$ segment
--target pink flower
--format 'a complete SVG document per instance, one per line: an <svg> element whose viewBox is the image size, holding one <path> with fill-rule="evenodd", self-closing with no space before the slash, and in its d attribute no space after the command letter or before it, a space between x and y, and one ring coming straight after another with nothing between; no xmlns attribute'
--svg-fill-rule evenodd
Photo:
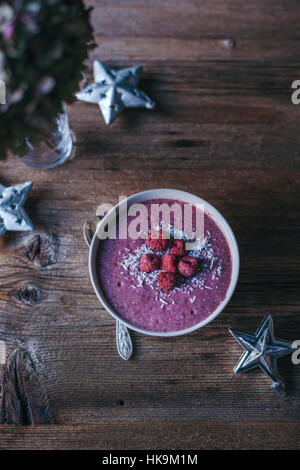
<svg viewBox="0 0 300 470"><path fill-rule="evenodd" d="M56 82L54 78L50 76L46 76L42 78L38 86L38 92L43 95L50 93L55 86Z"/></svg>
<svg viewBox="0 0 300 470"><path fill-rule="evenodd" d="M2 35L3 35L5 39L10 40L14 33L14 23L12 22L6 22L2 27Z"/></svg>
<svg viewBox="0 0 300 470"><path fill-rule="evenodd" d="M25 24L28 31L34 34L37 34L39 31L39 26L36 22L35 19L32 14L28 13L25 13L21 15L21 19L24 24Z"/></svg>
<svg viewBox="0 0 300 470"><path fill-rule="evenodd" d="M14 92L10 94L7 101L11 104L15 104L19 102L23 99L24 95L24 91L20 88L19 88L14 91Z"/></svg>

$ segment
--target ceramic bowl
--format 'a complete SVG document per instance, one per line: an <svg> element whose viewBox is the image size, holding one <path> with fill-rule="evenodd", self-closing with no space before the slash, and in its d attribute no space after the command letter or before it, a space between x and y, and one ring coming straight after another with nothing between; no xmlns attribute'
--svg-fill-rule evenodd
<svg viewBox="0 0 300 470"><path fill-rule="evenodd" d="M127 322L110 306L105 297L98 279L96 269L96 257L98 248L100 241L96 233L93 238L90 249L89 256L89 270L91 281L97 296L101 303L110 315L131 329L143 334L160 337L169 337L183 335L202 328L213 320L222 312L232 296L237 283L239 272L239 254L237 242L233 232L228 223L216 208L198 196L184 191L179 190L162 188L144 191L133 195L115 206L114 209L118 211L122 205L127 203L128 207L133 204L142 202L146 200L159 198L160 199L170 199L179 200L193 205L200 204L204 204L204 210L217 224L222 231L230 248L232 260L232 269L231 280L225 298L209 316L200 322L186 329L172 332L163 332L151 331L137 327ZM114 211L110 211L105 216L100 223L98 229L104 228Z"/></svg>

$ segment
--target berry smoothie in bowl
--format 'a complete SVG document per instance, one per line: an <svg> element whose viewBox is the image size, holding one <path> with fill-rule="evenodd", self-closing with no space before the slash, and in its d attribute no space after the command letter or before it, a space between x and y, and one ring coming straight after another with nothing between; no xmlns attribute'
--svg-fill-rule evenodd
<svg viewBox="0 0 300 470"><path fill-rule="evenodd" d="M210 322L222 311L229 301L233 293L237 282L239 270L239 254L236 240L230 227L221 214L211 205L197 196L186 192L172 189L155 189L136 194L125 199L107 213L100 223L91 244L89 260L90 275L95 292L103 305L112 316L129 328L148 335L169 337L185 334L200 328Z"/></svg>

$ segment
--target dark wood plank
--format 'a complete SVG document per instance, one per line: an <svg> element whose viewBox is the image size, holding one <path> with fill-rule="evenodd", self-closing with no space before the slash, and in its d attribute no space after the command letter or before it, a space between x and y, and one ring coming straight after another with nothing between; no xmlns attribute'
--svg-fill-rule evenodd
<svg viewBox="0 0 300 470"><path fill-rule="evenodd" d="M298 448L299 434L299 424L279 423L265 423L259 422L247 423L184 424L177 422L164 423L160 422L154 424L148 422L127 424L121 421L113 424L103 422L97 425L63 426L35 426L31 427L10 426L2 427L0 437L0 450L10 448L19 449L50 450L63 450L68 449L77 450L92 449L153 450L167 449L171 450L220 449L233 450L240 449L289 450Z"/></svg>
<svg viewBox="0 0 300 470"><path fill-rule="evenodd" d="M178 38L219 37L228 34L246 38L294 38L299 37L297 18L299 14L299 5L297 0L278 1L271 0L244 2L233 0L228 0L224 2L205 0L157 0L149 2L149 0L124 0L113 2L109 0L102 1L94 0L88 0L89 4L94 6L97 13L94 18L94 23L99 34L110 37L126 37L130 36L146 38L151 37L159 37L163 39L174 36Z"/></svg>
<svg viewBox="0 0 300 470"><path fill-rule="evenodd" d="M55 424L53 414L49 405L49 401L44 390L42 378L40 377L38 369L32 360L28 351L20 348L14 351L8 358L1 378L0 411L0 424L30 425Z"/></svg>
<svg viewBox="0 0 300 470"><path fill-rule="evenodd" d="M17 347L25 347L38 366L57 421L64 426L27 429L0 427L0 448L144 448L181 448L183 438L189 448L299 448L300 394L300 369L286 357L279 362L280 371L286 382L287 395L284 400L270 390L268 379L257 370L237 377L231 371L241 351L227 331L230 326L253 331L268 310L274 314L276 334L287 340L299 339L300 329L299 273L300 269L300 159L299 108L291 103L291 83L300 76L299 36L298 27L300 14L297 0L231 1L154 0L93 1L87 2L95 6L93 20L99 45L90 58L104 58L111 66L145 65L141 86L158 104L154 111L126 110L111 127L106 127L97 107L79 102L69 107L70 119L78 141L75 159L60 168L47 172L31 170L14 157L1 164L0 177L3 184L33 179L34 186L26 206L37 228L33 234L8 234L0 239L0 340L4 342L7 354ZM117 202L119 196L155 187L172 187L196 193L216 206L229 221L237 236L241 253L240 281L233 299L219 318L201 331L179 338L159 339L133 334L135 356L125 364L116 354L114 323L97 301L89 280L87 263L88 251L82 236L83 221L102 202Z"/></svg>

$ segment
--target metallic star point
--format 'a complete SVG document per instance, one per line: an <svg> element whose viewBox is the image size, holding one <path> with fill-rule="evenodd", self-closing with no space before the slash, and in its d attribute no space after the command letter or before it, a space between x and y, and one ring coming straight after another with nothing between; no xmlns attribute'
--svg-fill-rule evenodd
<svg viewBox="0 0 300 470"><path fill-rule="evenodd" d="M139 66L117 70L110 68L96 59L93 64L94 83L84 88L76 94L77 99L91 103L98 104L103 116L104 120L107 125L111 124L121 112L124 108L133 107L144 107L148 109L153 109L155 104L146 94L137 87L143 67Z"/></svg>
<svg viewBox="0 0 300 470"><path fill-rule="evenodd" d="M6 187L0 184L0 236L7 231L29 231L34 229L32 222L23 208L23 207L33 183L31 182L24 182L26 183L17 184L10 187Z"/></svg>
<svg viewBox="0 0 300 470"><path fill-rule="evenodd" d="M256 367L260 367L266 375L270 377L272 381L271 388L276 388L280 393L284 393L284 383L279 377L277 365L277 359L288 354L292 353L294 349L291 342L286 341L274 338L273 318L269 312L254 335L229 328L229 331L245 350L233 370L236 374Z"/></svg>

